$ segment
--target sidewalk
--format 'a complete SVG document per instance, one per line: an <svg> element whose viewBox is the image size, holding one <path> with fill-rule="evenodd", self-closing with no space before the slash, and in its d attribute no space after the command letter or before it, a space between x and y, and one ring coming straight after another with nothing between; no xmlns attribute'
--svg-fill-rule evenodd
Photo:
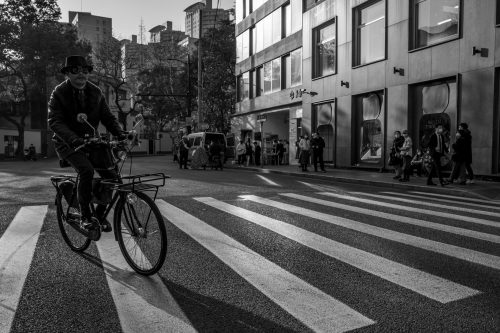
<svg viewBox="0 0 500 333"><path fill-rule="evenodd" d="M473 197L486 200L500 200L500 182L493 181L475 180L474 184L461 185L455 184L451 184L443 187L438 185L438 179L433 179L437 186L426 186L426 177L411 177L410 182L403 183L393 179L394 173L388 172L381 173L376 171L371 171L351 169L335 169L326 167L327 173L315 172L311 166L308 172L302 172L297 165L284 165L280 166L274 165L267 165L262 168L254 166L240 167L226 162L226 167L235 168L264 173L273 173L313 179L326 179L339 182L355 184L389 187L406 190L453 195L463 197Z"/></svg>

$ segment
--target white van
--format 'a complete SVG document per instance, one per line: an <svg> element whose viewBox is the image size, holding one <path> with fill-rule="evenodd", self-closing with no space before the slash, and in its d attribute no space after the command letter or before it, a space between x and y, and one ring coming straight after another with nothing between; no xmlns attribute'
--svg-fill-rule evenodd
<svg viewBox="0 0 500 333"><path fill-rule="evenodd" d="M227 147L226 137L223 133L207 132L198 132L196 133L192 133L187 136L189 142L189 146L188 161L190 161L193 152L196 148L201 146L206 148L212 140L216 144L224 146L223 151L225 151Z"/></svg>

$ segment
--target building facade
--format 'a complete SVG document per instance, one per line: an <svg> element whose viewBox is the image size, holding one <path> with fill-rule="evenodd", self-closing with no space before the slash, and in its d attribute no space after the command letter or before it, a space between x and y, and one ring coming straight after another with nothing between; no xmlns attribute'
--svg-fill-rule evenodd
<svg viewBox="0 0 500 333"><path fill-rule="evenodd" d="M94 46L98 45L102 41L108 38L112 38L112 20L111 18L92 15L90 12L81 12L69 11L69 23L76 26L78 34L78 38L82 40L87 40Z"/></svg>
<svg viewBox="0 0 500 333"><path fill-rule="evenodd" d="M335 0L273 1L237 0L236 7L237 64L238 100L232 128L237 136L268 141L277 138L290 140L290 161L294 160L294 143L300 135L318 131L326 141L325 160L338 167L386 168L394 131L409 129L415 147L425 148L436 124L444 124L448 141L453 143L458 123L467 122L472 133L473 167L478 174L498 174L500 167L500 112L499 107L500 67L499 0ZM266 34L260 32L263 26Z"/></svg>
<svg viewBox="0 0 500 333"><path fill-rule="evenodd" d="M185 19L186 36L194 38L199 38L206 35L207 31L210 29L218 27L220 22L229 20L230 15L228 10L212 7L212 0L206 0L205 3L201 2L198 2L191 5L184 10L186 14Z"/></svg>

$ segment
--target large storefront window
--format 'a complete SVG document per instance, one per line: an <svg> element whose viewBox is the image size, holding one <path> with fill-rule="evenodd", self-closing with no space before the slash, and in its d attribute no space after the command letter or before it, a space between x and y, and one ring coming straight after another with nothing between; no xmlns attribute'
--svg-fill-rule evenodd
<svg viewBox="0 0 500 333"><path fill-rule="evenodd" d="M414 112L415 116L414 121L419 127L415 129L419 136L418 141L419 147L423 149L427 148L431 136L435 130L435 126L439 124L443 125L445 139L445 143L449 145L451 137L454 137L457 115L457 106L456 102L457 94L457 86L455 80L448 80L428 83L417 85L412 88L415 108Z"/></svg>
<svg viewBox="0 0 500 333"><path fill-rule="evenodd" d="M377 1L375 3L370 1L367 5L360 6L354 9L355 16L354 53L354 66L367 64L385 58L385 1Z"/></svg>
<svg viewBox="0 0 500 333"><path fill-rule="evenodd" d="M412 8L411 13L413 25L413 48L418 48L423 47L459 37L460 11L461 0L412 0Z"/></svg>
<svg viewBox="0 0 500 333"><path fill-rule="evenodd" d="M314 59L313 63L314 69L314 78L336 73L336 54L337 42L336 44L337 37L336 24L334 20L325 25L323 25L313 30L314 48Z"/></svg>
<svg viewBox="0 0 500 333"><path fill-rule="evenodd" d="M382 155L384 143L383 123L384 111L384 96L383 92L375 92L357 96L355 99L357 126L357 140L358 154L356 157L358 164L363 165L382 166L383 162Z"/></svg>
<svg viewBox="0 0 500 333"><path fill-rule="evenodd" d="M281 90L281 58L278 58L264 64L263 69L263 76L264 94L267 94Z"/></svg>
<svg viewBox="0 0 500 333"><path fill-rule="evenodd" d="M317 104L313 105L313 121L314 121L316 130L319 134L325 141L325 148L323 152L324 160L331 163L335 163L335 103L332 101L327 103Z"/></svg>

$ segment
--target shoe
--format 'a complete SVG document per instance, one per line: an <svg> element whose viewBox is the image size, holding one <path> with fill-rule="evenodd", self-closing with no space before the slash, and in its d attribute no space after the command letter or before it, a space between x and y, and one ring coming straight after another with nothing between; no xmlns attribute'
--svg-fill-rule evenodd
<svg viewBox="0 0 500 333"><path fill-rule="evenodd" d="M449 178L444 181L449 182L447 183L451 184L455 181L453 179Z"/></svg>
<svg viewBox="0 0 500 333"><path fill-rule="evenodd" d="M461 181L463 182L459 182L458 185L466 185L467 184L466 181Z"/></svg>
<svg viewBox="0 0 500 333"><path fill-rule="evenodd" d="M321 172L326 173L326 170L321 170Z"/></svg>
<svg viewBox="0 0 500 333"><path fill-rule="evenodd" d="M443 187L450 184L450 183L445 180L441 182L441 186Z"/></svg>
<svg viewBox="0 0 500 333"><path fill-rule="evenodd" d="M100 219L101 230L104 232L110 232L112 231L112 227L110 223L105 219L101 220Z"/></svg>
<svg viewBox="0 0 500 333"><path fill-rule="evenodd" d="M471 180L467 180L466 183L469 184L474 184L474 180L472 178Z"/></svg>
<svg viewBox="0 0 500 333"><path fill-rule="evenodd" d="M394 180L401 179L401 176L394 176L393 178Z"/></svg>
<svg viewBox="0 0 500 333"><path fill-rule="evenodd" d="M399 181L402 182L408 182L409 180L410 179L400 178Z"/></svg>
<svg viewBox="0 0 500 333"><path fill-rule="evenodd" d="M427 185L430 186L435 186L438 185L432 182L427 182Z"/></svg>
<svg viewBox="0 0 500 333"><path fill-rule="evenodd" d="M89 218L83 217L82 217L80 221L80 227L87 230L94 229L98 229L100 225L99 226L99 221L94 217Z"/></svg>

